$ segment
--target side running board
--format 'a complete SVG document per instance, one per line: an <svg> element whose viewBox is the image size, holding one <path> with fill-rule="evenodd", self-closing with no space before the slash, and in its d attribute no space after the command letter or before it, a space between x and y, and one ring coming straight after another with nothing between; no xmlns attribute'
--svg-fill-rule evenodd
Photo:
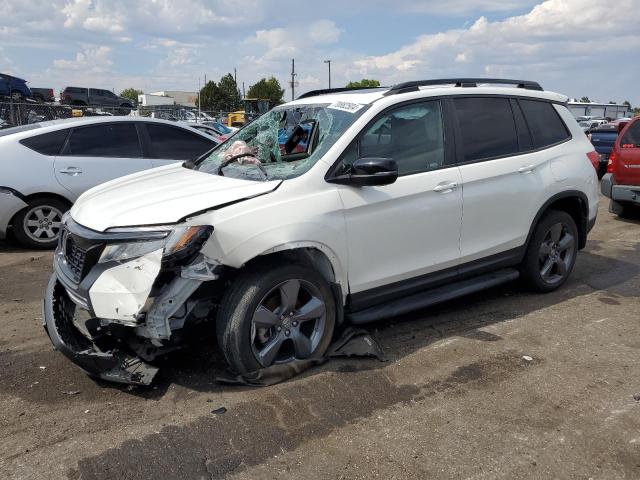
<svg viewBox="0 0 640 480"><path fill-rule="evenodd" d="M390 318L466 295L517 279L520 272L514 268L506 268L500 270L463 280L394 300L390 302L347 314L347 318L354 324L362 324L386 318Z"/></svg>

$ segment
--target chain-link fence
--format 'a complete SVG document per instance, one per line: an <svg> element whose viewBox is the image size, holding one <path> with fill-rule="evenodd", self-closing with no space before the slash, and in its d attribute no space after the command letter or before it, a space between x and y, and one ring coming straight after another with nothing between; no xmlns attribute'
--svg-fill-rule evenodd
<svg viewBox="0 0 640 480"><path fill-rule="evenodd" d="M201 123L218 122L227 126L229 112L198 111L197 109L175 105L143 106L136 108L131 108L108 106L80 106L62 105L51 103L21 102L9 100L0 100L0 129L52 120L78 117L101 116L125 116L129 115L150 117L176 121L183 121Z"/></svg>

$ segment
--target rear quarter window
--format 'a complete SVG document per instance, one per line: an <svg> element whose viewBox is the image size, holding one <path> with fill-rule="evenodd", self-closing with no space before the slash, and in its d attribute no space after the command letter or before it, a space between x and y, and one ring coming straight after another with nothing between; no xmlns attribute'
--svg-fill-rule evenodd
<svg viewBox="0 0 640 480"><path fill-rule="evenodd" d="M54 156L59 154L68 135L69 129L63 129L26 138L20 141L21 144L43 155Z"/></svg>
<svg viewBox="0 0 640 480"><path fill-rule="evenodd" d="M640 121L636 121L631 124L622 137L619 145L623 148L636 148L640 147Z"/></svg>
<svg viewBox="0 0 640 480"><path fill-rule="evenodd" d="M542 148L557 144L569 139L570 135L567 128L552 104L544 101L528 100L524 100L520 99L519 102L530 130L535 148Z"/></svg>

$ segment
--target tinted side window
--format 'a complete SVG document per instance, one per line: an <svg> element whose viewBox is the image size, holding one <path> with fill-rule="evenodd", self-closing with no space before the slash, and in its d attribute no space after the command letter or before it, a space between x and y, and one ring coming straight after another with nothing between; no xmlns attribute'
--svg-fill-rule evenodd
<svg viewBox="0 0 640 480"><path fill-rule="evenodd" d="M532 136L535 148L540 148L555 144L570 138L569 133L553 105L547 102L521 99L519 102L521 106Z"/></svg>
<svg viewBox="0 0 640 480"><path fill-rule="evenodd" d="M29 148L43 155L55 156L59 154L68 135L69 129L64 129L35 136L21 140L20 143Z"/></svg>
<svg viewBox="0 0 640 480"><path fill-rule="evenodd" d="M518 140L513 115L508 98L454 98L454 104L462 136L464 156L464 161L468 162L513 154L518 152Z"/></svg>
<svg viewBox="0 0 640 480"><path fill-rule="evenodd" d="M71 134L65 154L75 156L119 157L124 158L142 158L142 153L135 125L131 123L119 123L115 124L108 124L77 128Z"/></svg>
<svg viewBox="0 0 640 480"><path fill-rule="evenodd" d="M196 134L177 127L147 123L146 126L151 145L152 158L164 159L183 160L195 159L215 146L215 142L209 140Z"/></svg>
<svg viewBox="0 0 640 480"><path fill-rule="evenodd" d="M620 145L624 148L636 148L640 147L640 121L636 121L628 127L621 140Z"/></svg>
<svg viewBox="0 0 640 480"><path fill-rule="evenodd" d="M444 157L444 149L442 115L440 101L428 101L400 107L384 114L380 117L365 131L360 140L359 157L379 157L392 158L397 162L399 175L407 175L435 169L443 165Z"/></svg>
<svg viewBox="0 0 640 480"><path fill-rule="evenodd" d="M533 145L529 129L524 118L522 111L519 105L515 99L511 99L511 105L514 116L518 138L519 148L519 152L524 152L529 151L533 149Z"/></svg>

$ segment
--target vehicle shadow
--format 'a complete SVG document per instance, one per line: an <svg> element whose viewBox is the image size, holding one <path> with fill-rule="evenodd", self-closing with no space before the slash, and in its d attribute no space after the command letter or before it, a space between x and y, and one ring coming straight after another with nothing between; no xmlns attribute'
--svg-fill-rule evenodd
<svg viewBox="0 0 640 480"><path fill-rule="evenodd" d="M229 411L211 400L211 412L186 424L163 427L160 431L119 445L95 456L82 459L69 472L72 478L108 479L113 472L108 466L126 466L129 476L142 479L169 478L221 478L265 462L316 438L322 438L339 428L370 417L378 411L439 395L446 395L454 400L479 385L497 385L525 373L530 365L543 360L523 361L521 353L507 349L489 358L459 365L453 372L424 376L423 380L402 382L383 369L388 364L368 359L332 360L284 383L263 389L259 396L249 395L238 403L227 404ZM604 290L601 300L613 300L622 295L632 295L631 290L626 293L625 284L639 275L640 268L635 264L590 252L582 252L571 280L558 291L543 295L530 293L517 283L510 284L396 318L374 323L367 326L382 345L390 360L398 360L443 339L459 336L485 342L498 342L502 337L484 330L488 326L519 317L592 292L596 288ZM213 378L221 372L219 352L211 353L210 344L205 343L187 353L175 356L158 378L155 389L126 389L130 394L158 400L172 383L203 392L243 392L248 388L218 385ZM599 249L598 243L590 243L590 251ZM217 403L226 397L216 395ZM615 271L617 275L607 276L608 271ZM549 416L548 422L561 421Z"/></svg>
<svg viewBox="0 0 640 480"><path fill-rule="evenodd" d="M589 251L581 251L570 281L557 291L546 294L531 292L522 283L518 281L394 318L383 320L362 326L378 340L389 360L394 361L443 339L457 336L490 342L498 341L501 337L482 330L488 326L513 319L598 290L606 291L611 298L602 298L603 303L614 302L616 296L637 296L635 288L623 285L640 274L640 266L633 263L597 254L601 248L600 241L589 240ZM160 362L161 369L154 383L154 391L144 387L126 388L129 393L149 399L162 397L172 384L203 392L244 389L249 387L223 385L215 381L216 377L224 373L224 357L216 347L215 336L207 336L187 351L173 354ZM305 378L323 372L349 372L382 369L386 364L375 359L361 358L337 358L303 373L297 378ZM104 382L100 382L109 388L123 388ZM640 245L637 252L640 257Z"/></svg>

